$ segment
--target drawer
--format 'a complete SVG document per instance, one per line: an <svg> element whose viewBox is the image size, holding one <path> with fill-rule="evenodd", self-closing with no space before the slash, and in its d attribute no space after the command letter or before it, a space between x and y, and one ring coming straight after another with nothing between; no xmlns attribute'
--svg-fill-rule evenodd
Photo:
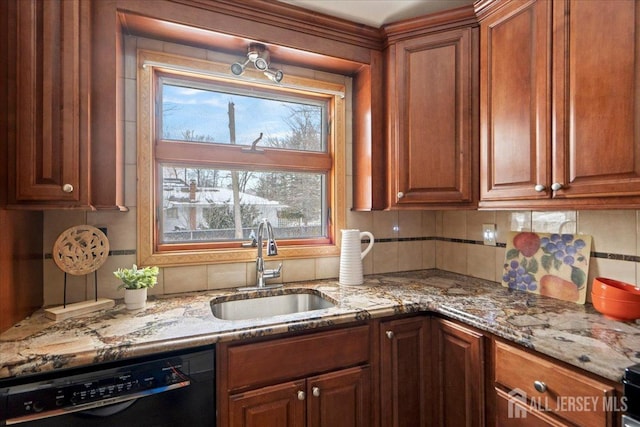
<svg viewBox="0 0 640 427"><path fill-rule="evenodd" d="M571 425L563 422L543 412L536 410L521 402L514 397L499 389L495 389L496 395L496 415L497 419L496 425L502 427L571 427Z"/></svg>
<svg viewBox="0 0 640 427"><path fill-rule="evenodd" d="M368 363L370 351L370 340L369 325L355 327L311 334L297 337L277 339L258 343L234 346L228 347L228 389L232 390L266 385L360 364Z"/></svg>
<svg viewBox="0 0 640 427"><path fill-rule="evenodd" d="M600 427L611 425L613 420L613 413L607 411L614 402L615 391L613 387L551 362L543 358L501 342L495 341L495 382L511 390L516 389L528 398L533 406L543 410L555 413L563 418L579 425L587 427L596 426ZM535 386L536 382L543 383L542 391L538 391Z"/></svg>

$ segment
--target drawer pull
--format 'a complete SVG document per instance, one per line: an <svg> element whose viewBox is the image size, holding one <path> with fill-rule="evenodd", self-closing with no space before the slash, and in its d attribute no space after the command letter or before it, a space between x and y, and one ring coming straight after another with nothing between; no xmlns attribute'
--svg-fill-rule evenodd
<svg viewBox="0 0 640 427"><path fill-rule="evenodd" d="M542 192L546 190L546 188L545 186L541 184L536 184L534 188L536 192Z"/></svg>
<svg viewBox="0 0 640 427"><path fill-rule="evenodd" d="M75 190L74 189L73 185L69 184L64 184L62 187L62 191L66 193L71 193Z"/></svg>
<svg viewBox="0 0 640 427"><path fill-rule="evenodd" d="M305 398L306 396L304 391L298 391L297 396L298 400L305 400Z"/></svg>
<svg viewBox="0 0 640 427"><path fill-rule="evenodd" d="M386 330L386 335L388 339L392 340L394 337L395 336L393 331L389 330L387 332Z"/></svg>
<svg viewBox="0 0 640 427"><path fill-rule="evenodd" d="M402 192L398 192L397 194L397 198L400 199L402 199L404 197L404 193Z"/></svg>
<svg viewBox="0 0 640 427"><path fill-rule="evenodd" d="M312 389L312 393L314 397L319 397L320 395L320 391L319 387L313 387Z"/></svg>
<svg viewBox="0 0 640 427"><path fill-rule="evenodd" d="M551 188L553 191L557 191L563 188L563 185L560 183L556 183L558 182L551 184Z"/></svg>
<svg viewBox="0 0 640 427"><path fill-rule="evenodd" d="M547 386L544 382L536 380L535 382L534 380L534 387L538 392L543 393L547 391Z"/></svg>

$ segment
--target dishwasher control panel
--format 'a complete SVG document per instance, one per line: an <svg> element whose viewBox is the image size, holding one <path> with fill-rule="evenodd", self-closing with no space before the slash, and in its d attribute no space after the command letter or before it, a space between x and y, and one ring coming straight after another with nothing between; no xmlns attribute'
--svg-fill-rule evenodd
<svg viewBox="0 0 640 427"><path fill-rule="evenodd" d="M8 425L61 414L86 410L120 403L190 385L189 359L182 357L169 357L140 363L67 376L54 379L28 383L0 389L0 396L4 408L3 421Z"/></svg>

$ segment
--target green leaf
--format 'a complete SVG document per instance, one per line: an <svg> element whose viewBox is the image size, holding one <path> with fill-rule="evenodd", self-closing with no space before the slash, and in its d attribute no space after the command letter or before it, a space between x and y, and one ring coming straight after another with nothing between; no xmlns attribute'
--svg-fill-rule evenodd
<svg viewBox="0 0 640 427"><path fill-rule="evenodd" d="M526 269L527 272L535 275L535 273L537 273L539 267L539 263L538 262L535 258L531 258L527 268Z"/></svg>
<svg viewBox="0 0 640 427"><path fill-rule="evenodd" d="M584 271L576 267L572 266L571 280L574 283L580 288L585 284L587 277Z"/></svg>
<svg viewBox="0 0 640 427"><path fill-rule="evenodd" d="M519 257L520 253L521 252L517 249L511 249L507 252L506 256L507 260L511 260Z"/></svg>
<svg viewBox="0 0 640 427"><path fill-rule="evenodd" d="M551 255L543 255L541 258L541 263L543 268L549 273L552 266L552 264L554 257Z"/></svg>
<svg viewBox="0 0 640 427"><path fill-rule="evenodd" d="M528 268L528 260L527 258L523 258L520 263L520 266L525 269L526 272Z"/></svg>
<svg viewBox="0 0 640 427"><path fill-rule="evenodd" d="M562 267L563 263L562 260L559 260L554 257L553 258L553 264L555 269L558 270Z"/></svg>
<svg viewBox="0 0 640 427"><path fill-rule="evenodd" d="M124 288L129 289L151 288L157 284L157 278L159 271L158 267L155 266L151 267L147 267L140 269L134 264L131 269L120 268L113 273L115 277L116 277L122 281L118 289Z"/></svg>

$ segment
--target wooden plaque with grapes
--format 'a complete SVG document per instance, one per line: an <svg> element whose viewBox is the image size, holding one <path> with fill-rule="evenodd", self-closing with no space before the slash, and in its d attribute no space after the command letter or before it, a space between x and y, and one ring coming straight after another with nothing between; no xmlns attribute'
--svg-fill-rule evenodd
<svg viewBox="0 0 640 427"><path fill-rule="evenodd" d="M502 280L503 287L531 292L581 304L585 304L591 245L591 236L580 234L559 234L524 232L510 232L507 238L505 262Z"/></svg>

